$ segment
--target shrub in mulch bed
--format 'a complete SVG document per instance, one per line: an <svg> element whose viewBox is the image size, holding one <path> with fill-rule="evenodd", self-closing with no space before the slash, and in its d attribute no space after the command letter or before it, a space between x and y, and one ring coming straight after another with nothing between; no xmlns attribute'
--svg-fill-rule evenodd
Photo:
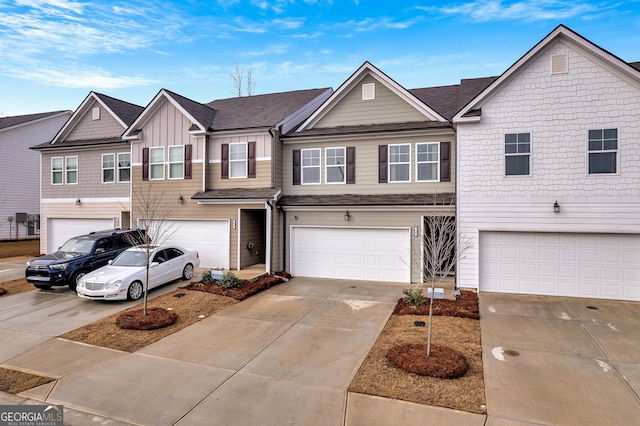
<svg viewBox="0 0 640 426"><path fill-rule="evenodd" d="M168 326L174 324L177 320L177 315L174 311L159 307L152 307L147 309L147 315L142 314L144 313L142 308L121 313L116 320L116 324L123 329L146 330L152 330Z"/></svg>
<svg viewBox="0 0 640 426"><path fill-rule="evenodd" d="M0 288L0 296L1 296L7 293L7 290L3 288Z"/></svg>
<svg viewBox="0 0 640 426"><path fill-rule="evenodd" d="M465 318L480 319L477 293L473 291L465 290L454 300L446 299L434 299L433 308L433 315L449 316ZM416 307L408 304L405 298L400 298L397 303L393 313L395 315L429 315L429 299L425 305Z"/></svg>
<svg viewBox="0 0 640 426"><path fill-rule="evenodd" d="M393 364L398 367L416 374L433 377L447 379L452 379L461 377L466 373L468 366L463 354L451 348L435 344L431 345L430 355L427 357L427 344L419 344L405 343L392 346L387 353L387 359Z"/></svg>
<svg viewBox="0 0 640 426"><path fill-rule="evenodd" d="M201 291L229 297L241 301L256 293L260 292L285 281L286 276L281 274L291 275L284 273L279 273L276 275L267 275L255 281L243 280L243 287L225 288L215 283L203 283L202 281L189 284L181 288L188 290Z"/></svg>

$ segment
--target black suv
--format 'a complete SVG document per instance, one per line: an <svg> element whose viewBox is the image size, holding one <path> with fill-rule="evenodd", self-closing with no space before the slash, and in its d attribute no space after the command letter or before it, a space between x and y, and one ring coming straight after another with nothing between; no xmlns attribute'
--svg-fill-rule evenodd
<svg viewBox="0 0 640 426"><path fill-rule="evenodd" d="M123 251L128 248L139 244L148 243L145 239L145 233L141 230L107 230L94 232L72 238L65 243L57 252L39 257L27 262L26 274L26 280L41 289L49 289L53 286L61 286L68 285L70 289L75 291L78 280L87 273L105 265Z"/></svg>

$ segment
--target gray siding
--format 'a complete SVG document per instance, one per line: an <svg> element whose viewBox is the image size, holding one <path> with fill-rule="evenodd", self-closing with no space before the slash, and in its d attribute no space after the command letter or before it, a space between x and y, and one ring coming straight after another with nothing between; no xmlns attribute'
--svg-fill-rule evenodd
<svg viewBox="0 0 640 426"><path fill-rule="evenodd" d="M121 136L124 132L125 128L108 112L100 104L94 100L87 110L84 116L80 117L78 122L66 137L64 141L86 140L105 139L109 139ZM100 116L98 120L93 120L92 111L94 107L100 108Z"/></svg>
<svg viewBox="0 0 640 426"><path fill-rule="evenodd" d="M429 121L426 117L373 77L368 75L349 92L316 124L313 128L325 128L330 127L388 123L425 121ZM362 100L362 83L375 83L375 100Z"/></svg>

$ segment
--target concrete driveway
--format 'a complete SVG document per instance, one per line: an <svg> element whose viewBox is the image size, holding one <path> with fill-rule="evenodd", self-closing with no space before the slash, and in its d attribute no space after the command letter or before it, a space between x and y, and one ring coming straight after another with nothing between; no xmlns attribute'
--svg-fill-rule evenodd
<svg viewBox="0 0 640 426"><path fill-rule="evenodd" d="M480 299L484 371L488 412L487 425L549 424L570 425L627 425L640 423L640 303L576 298L510 295L504 294L480 293Z"/></svg>

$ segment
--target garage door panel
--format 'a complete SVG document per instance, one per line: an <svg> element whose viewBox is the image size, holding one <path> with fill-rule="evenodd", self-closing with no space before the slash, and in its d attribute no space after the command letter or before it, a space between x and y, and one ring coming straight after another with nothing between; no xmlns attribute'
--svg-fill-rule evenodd
<svg viewBox="0 0 640 426"><path fill-rule="evenodd" d="M201 261L200 266L204 268L229 268L230 246L230 234L228 221L223 220L198 221L194 220L172 221L168 220L164 222L167 228L174 231L168 241L189 248L197 250Z"/></svg>
<svg viewBox="0 0 640 426"><path fill-rule="evenodd" d="M75 218L53 218L47 220L47 253L55 252L61 246L72 237L87 234L91 232L114 228L114 223L113 218L95 218L91 219Z"/></svg>
<svg viewBox="0 0 640 426"><path fill-rule="evenodd" d="M516 293L555 295L632 300L640 300L640 236L629 234L601 234L480 232L480 290Z"/></svg>
<svg viewBox="0 0 640 426"><path fill-rule="evenodd" d="M327 278L336 278L361 280L410 282L410 232L406 229L348 228L293 227L291 234L291 262L293 275Z"/></svg>

